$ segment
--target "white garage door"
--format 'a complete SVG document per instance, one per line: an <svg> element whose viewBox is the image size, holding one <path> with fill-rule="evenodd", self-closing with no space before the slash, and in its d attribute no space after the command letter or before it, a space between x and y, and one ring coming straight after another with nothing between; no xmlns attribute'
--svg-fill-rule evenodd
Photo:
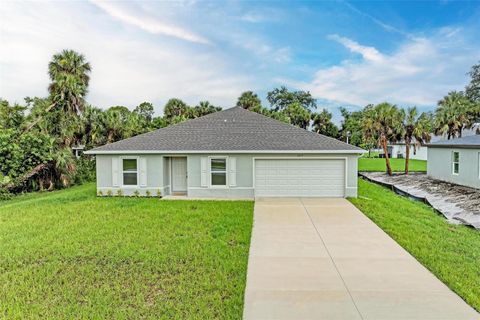
<svg viewBox="0 0 480 320"><path fill-rule="evenodd" d="M260 197L290 196L295 197L343 197L345 188L345 160L337 159L324 159L320 160L314 159L264 159L266 160L255 159L255 196Z"/></svg>

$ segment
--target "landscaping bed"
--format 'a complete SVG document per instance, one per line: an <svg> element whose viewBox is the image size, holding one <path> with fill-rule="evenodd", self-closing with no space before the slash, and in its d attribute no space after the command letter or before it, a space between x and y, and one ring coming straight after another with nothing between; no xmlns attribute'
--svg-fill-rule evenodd
<svg viewBox="0 0 480 320"><path fill-rule="evenodd" d="M0 203L0 318L11 319L41 318L48 319L70 318L127 319L151 318L160 319L241 319L242 313L250 237L253 217L253 201L171 201L154 198L114 198L96 197L94 183L56 192L31 194Z"/></svg>
<svg viewBox="0 0 480 320"><path fill-rule="evenodd" d="M395 174L390 176L380 172L364 172L359 174L371 181L376 182L389 187L397 193L425 202L430 205L447 218L449 222L465 224L480 229L480 190L430 178L426 174L418 173L413 173L408 175L402 174Z"/></svg>
<svg viewBox="0 0 480 320"><path fill-rule="evenodd" d="M436 276L479 312L480 310L480 252L480 232L468 226L449 224L429 206L420 202L410 200L405 197L398 195L382 186L359 179L359 197L350 199L352 203L410 253Z"/></svg>

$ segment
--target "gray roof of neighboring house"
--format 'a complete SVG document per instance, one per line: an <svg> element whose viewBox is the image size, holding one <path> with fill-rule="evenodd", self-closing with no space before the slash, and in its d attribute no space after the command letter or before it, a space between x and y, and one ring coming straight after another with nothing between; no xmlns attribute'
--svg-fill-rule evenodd
<svg viewBox="0 0 480 320"><path fill-rule="evenodd" d="M235 107L198 118L106 145L93 149L88 152L92 154L103 153L144 151L148 152L165 151L252 151L278 151L282 150L289 151L346 151L352 153L363 153L362 149L343 142L336 139L302 129L244 109L240 107Z"/></svg>
<svg viewBox="0 0 480 320"><path fill-rule="evenodd" d="M480 148L480 135L472 135L465 137L452 139L448 140L444 140L433 143L431 143L427 145L428 147L447 148L449 147L454 148Z"/></svg>

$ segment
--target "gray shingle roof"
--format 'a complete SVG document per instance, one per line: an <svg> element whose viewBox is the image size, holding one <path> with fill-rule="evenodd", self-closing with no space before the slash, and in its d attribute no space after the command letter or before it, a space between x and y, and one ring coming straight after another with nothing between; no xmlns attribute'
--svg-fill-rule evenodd
<svg viewBox="0 0 480 320"><path fill-rule="evenodd" d="M429 144L426 146L431 147L446 148L450 147L461 148L480 148L480 135L472 135L465 137L452 139L448 140L444 140Z"/></svg>
<svg viewBox="0 0 480 320"><path fill-rule="evenodd" d="M118 151L166 151L268 151L284 150L289 151L303 150L308 151L345 151L361 153L363 150L335 139L299 128L244 109L240 107L235 107L198 118L106 145L93 149L89 153L98 153Z"/></svg>

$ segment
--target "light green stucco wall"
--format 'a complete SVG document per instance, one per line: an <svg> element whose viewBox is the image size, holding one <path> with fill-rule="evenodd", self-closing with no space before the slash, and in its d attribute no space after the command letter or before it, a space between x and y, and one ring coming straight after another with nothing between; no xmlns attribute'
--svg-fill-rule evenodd
<svg viewBox="0 0 480 320"><path fill-rule="evenodd" d="M480 179L479 166L480 148L475 149L451 148L436 148L428 147L427 174L433 178L458 184L472 187L480 189ZM459 164L459 175L453 175L452 164L453 151L458 151L460 159Z"/></svg>
<svg viewBox="0 0 480 320"><path fill-rule="evenodd" d="M174 155L177 156L187 156L188 186L188 197L235 198L254 198L253 179L253 158L279 158L292 157L300 159L313 157L316 158L346 158L347 164L347 185L345 191L347 197L357 197L357 173L358 155L342 154L306 154L302 155L288 154L217 154L214 156L227 156L236 158L236 186L231 186L227 188L215 189L201 186L201 158L211 156L213 154L190 154L186 155ZM154 196L159 188L164 196L170 194L170 163L167 157L160 155L139 155L137 156L147 158L147 187L131 188L123 188L124 194L130 194L137 190L143 195L148 189ZM119 157L122 155L97 155L97 189L105 193L106 190L112 190L115 195L117 188L112 188L112 157Z"/></svg>

